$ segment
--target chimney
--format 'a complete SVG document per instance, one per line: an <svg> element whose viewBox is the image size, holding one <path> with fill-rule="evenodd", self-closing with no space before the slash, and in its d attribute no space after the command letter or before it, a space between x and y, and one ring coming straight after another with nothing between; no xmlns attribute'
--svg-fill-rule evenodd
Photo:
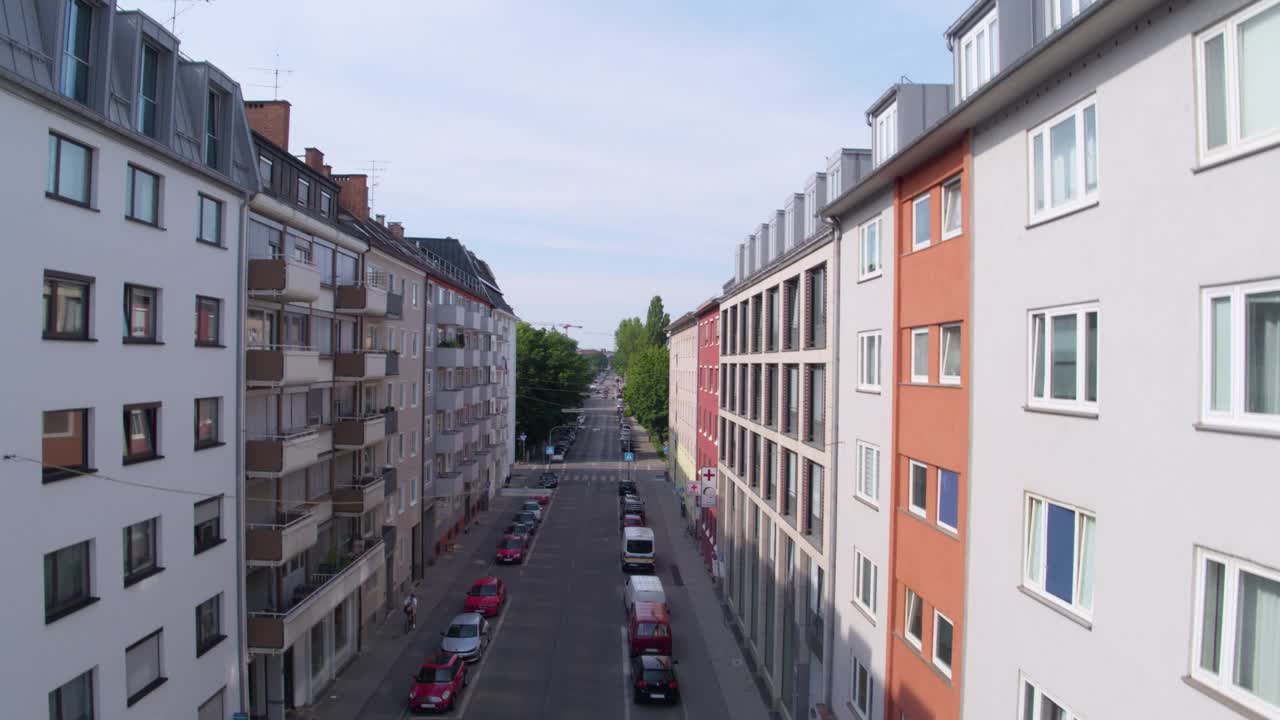
<svg viewBox="0 0 1280 720"><path fill-rule="evenodd" d="M290 111L291 106L288 101L272 100L274 101L245 101L244 106L250 127L273 143L288 151Z"/></svg>
<svg viewBox="0 0 1280 720"><path fill-rule="evenodd" d="M388 229L395 238L399 240L404 240L404 230L402 222L398 221L394 221L387 224Z"/></svg>
<svg viewBox="0 0 1280 720"><path fill-rule="evenodd" d="M327 177L332 175L332 169L331 165L325 164L323 166L323 174Z"/></svg>
<svg viewBox="0 0 1280 720"><path fill-rule="evenodd" d="M324 164L324 154L316 148L312 147L305 148L305 162L308 167L318 172L323 172Z"/></svg>
<svg viewBox="0 0 1280 720"><path fill-rule="evenodd" d="M331 175L332 179L340 185L339 200L340 207L359 220L367 221L369 217L367 175L361 174L352 174L350 175Z"/></svg>
<svg viewBox="0 0 1280 720"><path fill-rule="evenodd" d="M379 226L385 226L385 214L377 214L375 217L376 221Z"/></svg>

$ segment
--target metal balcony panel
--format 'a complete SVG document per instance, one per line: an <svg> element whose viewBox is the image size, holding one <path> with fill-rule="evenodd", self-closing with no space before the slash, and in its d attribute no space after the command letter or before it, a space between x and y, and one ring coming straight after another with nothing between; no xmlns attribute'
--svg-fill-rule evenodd
<svg viewBox="0 0 1280 720"><path fill-rule="evenodd" d="M361 315L372 317L385 317L387 313L387 301L388 293L384 290L370 285L342 285L337 288L337 294L335 300L335 309L345 313Z"/></svg>
<svg viewBox="0 0 1280 720"><path fill-rule="evenodd" d="M332 450L332 432L327 428L310 428L304 431L287 435L246 440L245 449L246 473L251 477L277 477L306 468L318 462L319 455Z"/></svg>
<svg viewBox="0 0 1280 720"><path fill-rule="evenodd" d="M335 448L347 450L361 449L385 440L385 416L380 414L357 418L340 418L334 428L333 443Z"/></svg>
<svg viewBox="0 0 1280 720"><path fill-rule="evenodd" d="M387 354L382 352L354 351L356 352L340 352L335 356L334 367L334 374L337 379L355 381L373 381L383 379L388 375L387 369Z"/></svg>
<svg viewBox="0 0 1280 720"><path fill-rule="evenodd" d="M308 503L283 514L275 524L251 524L246 527L246 559L250 565L280 565L314 545L318 537L318 527L332 517L332 501L326 497Z"/></svg>
<svg viewBox="0 0 1280 720"><path fill-rule="evenodd" d="M246 350L246 376L248 385L252 387L278 387L312 383L320 380L322 376L318 351L308 349L275 347L277 348L255 348Z"/></svg>

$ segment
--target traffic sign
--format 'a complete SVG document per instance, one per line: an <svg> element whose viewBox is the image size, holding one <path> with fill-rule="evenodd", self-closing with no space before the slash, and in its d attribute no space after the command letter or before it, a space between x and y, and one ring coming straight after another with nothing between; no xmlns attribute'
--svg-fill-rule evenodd
<svg viewBox="0 0 1280 720"><path fill-rule="evenodd" d="M629 463L634 461L634 453L629 451L624 453L624 461Z"/></svg>
<svg viewBox="0 0 1280 720"><path fill-rule="evenodd" d="M554 447L549 445L545 447L545 455L550 456L554 455Z"/></svg>
<svg viewBox="0 0 1280 720"><path fill-rule="evenodd" d="M663 448L663 453L664 455L669 453L669 445L664 443Z"/></svg>
<svg viewBox="0 0 1280 720"><path fill-rule="evenodd" d="M692 481L688 483L688 492L692 495L696 497L699 493L699 485L697 481Z"/></svg>

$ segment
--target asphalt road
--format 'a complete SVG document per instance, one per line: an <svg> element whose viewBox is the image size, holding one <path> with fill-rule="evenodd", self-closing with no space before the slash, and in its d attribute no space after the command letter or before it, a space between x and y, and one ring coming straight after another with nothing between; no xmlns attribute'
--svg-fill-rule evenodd
<svg viewBox="0 0 1280 720"><path fill-rule="evenodd" d="M682 699L676 706L633 706L621 596L626 576L619 567L620 538L616 481L626 473L619 448L618 423L613 399L589 399L587 421L565 463L554 466L562 480L523 566L494 566L491 553L476 561L475 578L491 573L506 580L509 595L506 609L494 620L490 646L484 658L470 668L472 678L457 707L444 716L480 720L539 718L562 720L613 718L721 718L730 716L694 617L693 601L715 603L714 598L688 597L678 569L663 556L663 547L685 540L670 486L659 478L660 470L633 471L657 539L658 575L665 585L672 616L674 647ZM392 673L359 717L364 718L404 717L410 673L399 678ZM465 582L457 591L457 607L445 602L421 615L429 643L460 608ZM470 532L489 547L495 547L504 522L490 521ZM497 507L517 505L516 498L500 497Z"/></svg>

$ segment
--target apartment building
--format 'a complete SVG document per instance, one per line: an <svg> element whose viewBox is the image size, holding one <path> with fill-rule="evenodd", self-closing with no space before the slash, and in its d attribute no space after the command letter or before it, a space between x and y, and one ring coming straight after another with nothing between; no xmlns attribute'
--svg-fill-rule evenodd
<svg viewBox="0 0 1280 720"><path fill-rule="evenodd" d="M719 303L713 297L699 305L694 312L697 320L697 360L698 366L696 410L697 416L696 468L700 471L707 468L716 469L718 460L717 454L719 398ZM717 506L712 497L710 502L700 502L691 497L686 497L685 502L688 514L695 519L704 565L709 572L714 570L718 534L716 528Z"/></svg>
<svg viewBox="0 0 1280 720"><path fill-rule="evenodd" d="M234 339L241 305L236 283L241 244L240 221L257 182L239 86L214 66L181 55L177 38L143 13L118 11L114 2L13 0L0 15L0 123L6 172L3 215L12 250L0 268L1 288L14 319L4 388L2 475L9 493L5 571L11 581L2 633L10 647L5 714L14 717L227 717L242 706L239 658L236 517L239 378ZM43 592L29 590L43 576Z"/></svg>
<svg viewBox="0 0 1280 720"><path fill-rule="evenodd" d="M368 242L338 220L341 183L321 166L313 167L288 153L288 103L246 103L250 123L272 136L255 131L256 163L263 190L253 197L247 219L244 348L246 366L244 548L250 714L281 719L288 708L310 704L360 648L364 636L385 605L386 552L381 530L388 487L395 488L397 468L388 453L388 425L397 422L385 384L397 361L380 342L379 330L401 299L389 291L389 274L372 259Z"/></svg>
<svg viewBox="0 0 1280 720"><path fill-rule="evenodd" d="M720 316L718 446L718 529L726 596L771 696L787 718L804 718L823 697L830 648L824 631L829 601L826 582L835 548L827 511L834 477L833 429L829 419L833 352L830 279L836 266L830 226L810 218L818 206L799 193L786 202L783 253L777 257L754 235L739 247L737 272L718 302ZM819 173L808 184L825 196L825 174Z"/></svg>
<svg viewBox="0 0 1280 720"><path fill-rule="evenodd" d="M693 499L689 493L689 483L697 477L696 453L697 445L696 420L698 393L697 379L698 351L698 336L697 319L691 311L671 321L666 330L669 356L668 423L670 430L667 459L670 475L683 499L686 516L691 523L694 516L691 510Z"/></svg>

